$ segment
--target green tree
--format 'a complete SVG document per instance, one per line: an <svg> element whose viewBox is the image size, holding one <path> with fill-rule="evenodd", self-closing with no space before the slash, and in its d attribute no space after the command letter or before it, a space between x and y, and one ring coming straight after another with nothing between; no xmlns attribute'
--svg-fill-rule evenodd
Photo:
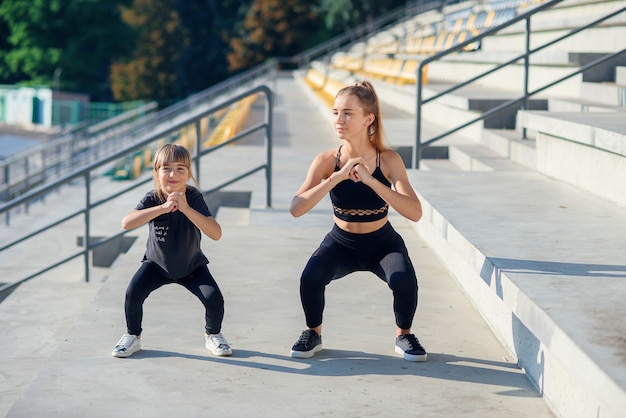
<svg viewBox="0 0 626 418"><path fill-rule="evenodd" d="M407 0L320 0L318 5L314 10L322 16L327 29L335 34L343 32L358 26L394 9L405 6L408 2Z"/></svg>
<svg viewBox="0 0 626 418"><path fill-rule="evenodd" d="M176 63L180 56L182 50L187 47L186 38L176 8L178 0L134 0L131 7L123 8L123 20L136 31L137 40L134 50L130 59L117 61L111 65L111 87L115 99L120 101L139 99L167 101L177 96L176 81Z"/></svg>
<svg viewBox="0 0 626 418"><path fill-rule="evenodd" d="M112 60L128 53L132 50L132 33L121 20L119 5L127 3L131 0L31 0L27 2L20 0L1 0L0 5L0 32L7 31L6 41L0 45L4 65L0 73L0 82L18 82L31 85L52 85L55 75L61 75L60 87L65 90L88 93L96 100L106 100L111 98L108 81L109 67Z"/></svg>
<svg viewBox="0 0 626 418"><path fill-rule="evenodd" d="M0 65L0 82L3 82L7 84L11 84L15 82L12 78L12 75L6 62L6 55L11 47L12 46L8 43L8 39L10 34L10 30L7 22L0 17L0 62L3 65ZM2 0L0 0L1 4Z"/></svg>
<svg viewBox="0 0 626 418"><path fill-rule="evenodd" d="M114 63L111 72L112 89L117 100L143 99L156 99L165 105L222 81L230 75L226 58L229 48L228 42L238 21L242 20L250 0L134 0L131 6L124 10L123 19L138 33L138 42L131 58Z"/></svg>
<svg viewBox="0 0 626 418"><path fill-rule="evenodd" d="M254 0L246 16L238 37L233 38L230 43L232 50L228 55L229 68L234 71L251 67L260 63L271 57L281 56L285 57L292 56L301 51L308 42L309 37L319 31L320 23L318 16L314 11L312 2L305 0Z"/></svg>
<svg viewBox="0 0 626 418"><path fill-rule="evenodd" d="M188 40L187 46L181 53L180 59L177 63L177 83L180 95L185 96L191 93L199 91L226 79L231 75L228 66L227 55L230 49L229 40L235 35L235 29L244 18L252 0L180 0L178 10Z"/></svg>

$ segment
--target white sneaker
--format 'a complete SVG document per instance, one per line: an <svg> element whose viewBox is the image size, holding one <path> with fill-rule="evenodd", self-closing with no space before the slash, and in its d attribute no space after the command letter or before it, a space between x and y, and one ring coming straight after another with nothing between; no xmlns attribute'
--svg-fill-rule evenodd
<svg viewBox="0 0 626 418"><path fill-rule="evenodd" d="M207 349L217 356L228 356L232 355L232 350L228 342L222 334L218 333L219 334L205 334L206 346Z"/></svg>
<svg viewBox="0 0 626 418"><path fill-rule="evenodd" d="M137 336L128 334L124 334L119 341L115 347L112 352L112 356L117 357L123 358L128 357L137 352L141 350L141 344L140 340Z"/></svg>

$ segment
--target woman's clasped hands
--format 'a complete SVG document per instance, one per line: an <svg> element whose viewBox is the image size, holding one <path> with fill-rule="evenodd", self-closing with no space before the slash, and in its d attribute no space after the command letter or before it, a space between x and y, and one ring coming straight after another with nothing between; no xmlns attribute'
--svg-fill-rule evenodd
<svg viewBox="0 0 626 418"><path fill-rule="evenodd" d="M372 176L369 170L369 167L366 162L362 157L358 157L349 159L342 169L339 172L342 176L346 170L347 172L347 177L355 182L360 182L367 183Z"/></svg>

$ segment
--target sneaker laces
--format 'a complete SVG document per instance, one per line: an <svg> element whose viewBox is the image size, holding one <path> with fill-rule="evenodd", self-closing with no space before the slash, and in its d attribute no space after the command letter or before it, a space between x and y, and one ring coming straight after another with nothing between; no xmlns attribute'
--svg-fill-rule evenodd
<svg viewBox="0 0 626 418"><path fill-rule="evenodd" d="M224 336L220 333L212 335L211 335L210 334L210 339L215 343L218 348L220 347L224 348L230 345L228 343Z"/></svg>
<svg viewBox="0 0 626 418"><path fill-rule="evenodd" d="M312 336L314 331L310 330L312 331L305 331L300 335L299 339L296 344L298 345L302 344L303 345L307 345Z"/></svg>
<svg viewBox="0 0 626 418"><path fill-rule="evenodd" d="M117 346L130 347L136 337L134 335L126 334L122 336L117 345Z"/></svg>
<svg viewBox="0 0 626 418"><path fill-rule="evenodd" d="M403 337L409 347L410 350L420 349L422 348L417 338L414 334L405 334Z"/></svg>
<svg viewBox="0 0 626 418"><path fill-rule="evenodd" d="M315 331L311 330L307 330L301 333L300 337L296 343L296 345L302 345L306 347L314 336L318 334Z"/></svg>

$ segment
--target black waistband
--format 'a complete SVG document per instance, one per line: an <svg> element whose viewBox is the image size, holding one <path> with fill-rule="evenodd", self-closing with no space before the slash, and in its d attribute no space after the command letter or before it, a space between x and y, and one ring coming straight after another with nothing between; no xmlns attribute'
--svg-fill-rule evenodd
<svg viewBox="0 0 626 418"><path fill-rule="evenodd" d="M382 242L384 242L395 237L397 233L396 233L389 221L378 230L368 233L361 234L348 232L342 229L335 224L329 234L330 238L348 248L358 250L373 250L379 248Z"/></svg>

